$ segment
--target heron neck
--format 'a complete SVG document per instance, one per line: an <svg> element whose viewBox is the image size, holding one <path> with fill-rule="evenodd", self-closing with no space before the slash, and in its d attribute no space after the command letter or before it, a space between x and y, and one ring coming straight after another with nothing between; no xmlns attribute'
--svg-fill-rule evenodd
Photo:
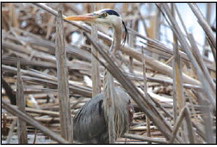
<svg viewBox="0 0 217 147"><path fill-rule="evenodd" d="M113 53L120 49L121 41L122 31L122 27L121 29L122 25L121 23L119 24L120 23L117 24L113 26L114 30L113 36L113 40L111 48L110 52L111 50L112 52Z"/></svg>

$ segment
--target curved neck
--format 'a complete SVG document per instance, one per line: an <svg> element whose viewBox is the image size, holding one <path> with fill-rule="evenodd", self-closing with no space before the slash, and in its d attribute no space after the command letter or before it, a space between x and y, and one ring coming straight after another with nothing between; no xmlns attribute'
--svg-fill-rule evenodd
<svg viewBox="0 0 217 147"><path fill-rule="evenodd" d="M113 25L113 39L112 44L110 49L111 53L113 53L120 49L121 44L122 30L122 22L120 21L121 22L117 22L117 23Z"/></svg>

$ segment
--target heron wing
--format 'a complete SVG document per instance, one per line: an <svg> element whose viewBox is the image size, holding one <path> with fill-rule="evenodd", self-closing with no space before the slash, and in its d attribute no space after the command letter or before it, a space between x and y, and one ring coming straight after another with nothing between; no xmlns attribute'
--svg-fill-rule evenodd
<svg viewBox="0 0 217 147"><path fill-rule="evenodd" d="M80 142L93 143L95 139L96 144L102 137L106 138L107 134L107 130L102 103L105 96L101 93L93 98L82 107L76 115L74 119L74 139Z"/></svg>

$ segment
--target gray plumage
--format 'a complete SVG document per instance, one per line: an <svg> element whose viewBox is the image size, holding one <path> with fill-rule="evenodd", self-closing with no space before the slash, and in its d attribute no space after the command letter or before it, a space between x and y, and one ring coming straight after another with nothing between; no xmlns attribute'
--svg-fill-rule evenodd
<svg viewBox="0 0 217 147"><path fill-rule="evenodd" d="M107 143L109 142L108 133L108 129L106 121L104 115L103 100L105 97L104 93L100 93L84 105L75 116L74 119L74 125L73 123L74 129L73 128L74 132L73 131L75 141L77 141L83 143ZM123 89L119 88L115 88L116 93L119 98L114 99L114 104L118 104L118 107L115 107L115 122L116 134L120 135L115 137L118 137L120 136L128 130L130 121L132 116L131 111L133 111L128 108L133 109L130 105L130 98L129 96ZM120 114L122 116L117 116L117 114L119 115ZM128 110L128 111L124 111L124 110Z"/></svg>

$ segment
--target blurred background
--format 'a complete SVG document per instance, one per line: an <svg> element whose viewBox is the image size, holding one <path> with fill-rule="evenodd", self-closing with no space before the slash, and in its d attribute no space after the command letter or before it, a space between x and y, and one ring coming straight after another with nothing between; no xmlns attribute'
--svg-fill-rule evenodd
<svg viewBox="0 0 217 147"><path fill-rule="evenodd" d="M2 78L10 88L12 94L16 92L16 65L19 58L23 72L22 78L24 83L24 92L26 100L26 107L33 108L26 111L48 127L56 132L60 131L58 114L51 116L45 113L37 113L33 110L47 110L55 112L59 112L56 86L57 88L56 69L55 46L56 24L54 15L32 3L1 3L2 11L2 48L1 52L2 62ZM174 37L173 32L165 16L156 4L152 3L43 3L47 6L56 11L61 8L64 16L84 14L98 10L107 8L116 10L121 16L126 24L129 34L125 44L140 53L143 47L145 54L167 65L172 66L171 58L173 53L174 41ZM74 115L82 105L90 99L91 95L92 81L91 82L90 46L83 34L84 30L68 23L64 23L65 44L67 52L67 63L69 74L70 101L73 106L72 113ZM198 47L203 60L207 67L212 78L216 80L216 69L215 60L204 30L198 22L196 17L187 3L174 3L173 7L169 2L168 4L174 11L174 15L183 33L187 38L187 33L192 33ZM148 87L153 94L152 96L159 100L162 105L166 109L173 114L173 89L170 83L171 78L148 65L146 70L148 77L158 78L158 81L149 79L148 83ZM16 134L16 117L7 113L8 112L2 109L2 144L19 143ZM216 38L216 3L196 3L208 23L211 27L214 35ZM140 111L134 102L136 111L132 125L129 133L147 136L146 115ZM124 68L128 73L132 73L136 77L142 77L142 63L123 53L125 58L126 63ZM38 130L28 125L28 133L29 143L57 143L45 136ZM184 88L188 103L196 107L191 109L192 120L202 126L200 114L197 109L198 102L193 93ZM186 61L186 53L183 61L182 72L193 78L198 79L190 61ZM155 125L151 123L151 137L157 138L162 144L165 139ZM108 27L97 25L97 30L111 37L112 37L112 29ZM4 86L2 87L2 99L7 100L9 104L13 101L9 98ZM139 141L132 139L120 138L119 142L139 143ZM196 136L199 136L195 142L200 143L206 142L200 133L196 132ZM133 79L136 86L141 88L142 79ZM78 23L82 27L90 27L88 24ZM163 79L168 80L167 83L159 82L159 79ZM102 78L103 67L101 65L100 69ZM104 44L109 48L109 44L104 40ZM179 44L180 51L185 52ZM173 121L169 117L168 121Z"/></svg>

